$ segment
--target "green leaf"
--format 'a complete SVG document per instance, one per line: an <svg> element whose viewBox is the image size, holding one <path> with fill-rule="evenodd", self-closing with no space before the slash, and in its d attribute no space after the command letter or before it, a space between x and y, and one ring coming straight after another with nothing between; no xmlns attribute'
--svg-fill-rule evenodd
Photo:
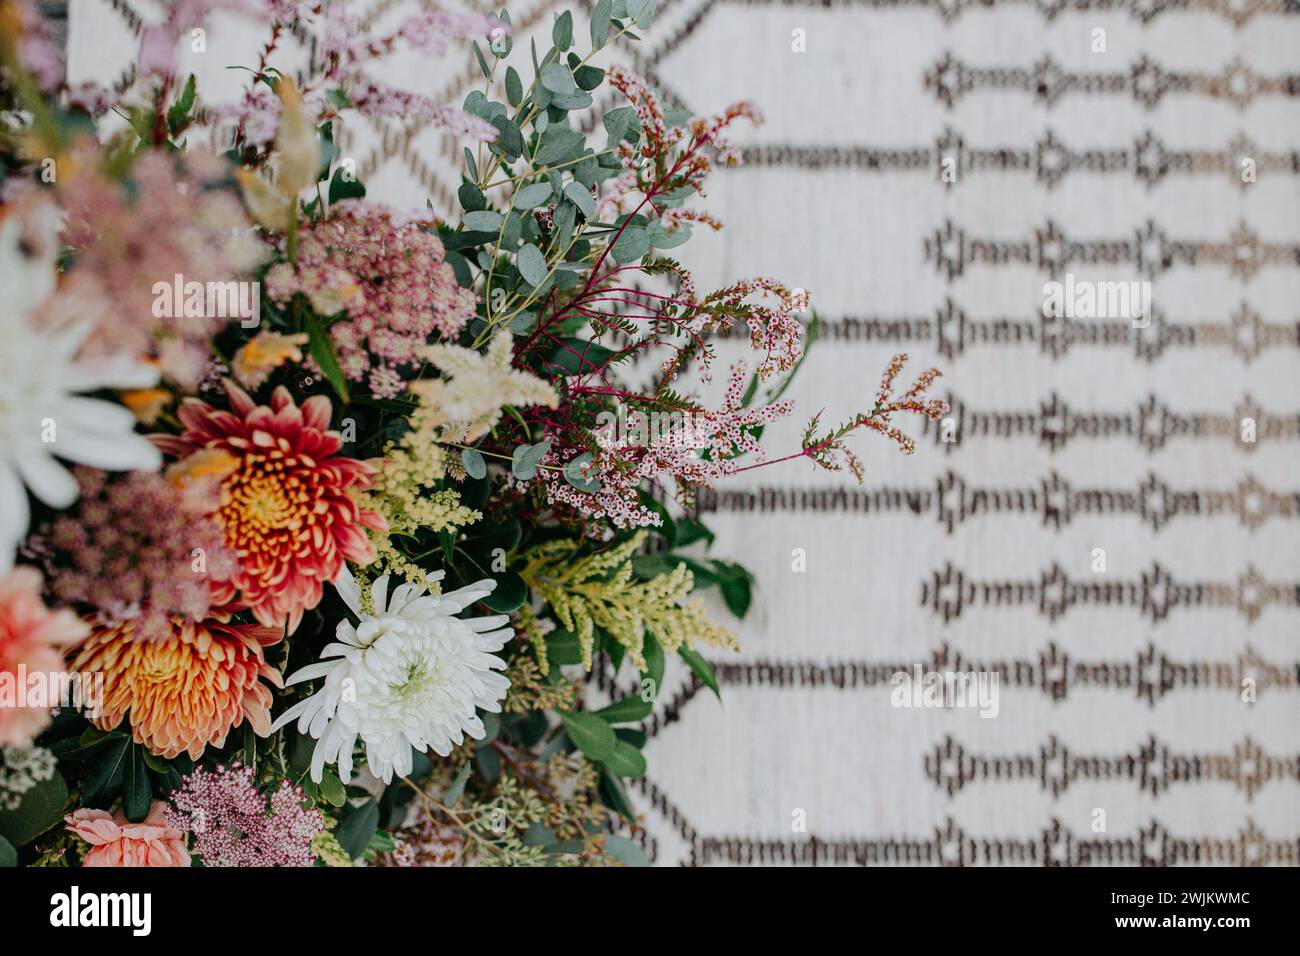
<svg viewBox="0 0 1300 956"><path fill-rule="evenodd" d="M609 135L611 144L617 143L625 138L635 138L635 131L640 129L633 106L615 108L604 114L602 118L602 124Z"/></svg>
<svg viewBox="0 0 1300 956"><path fill-rule="evenodd" d="M514 195L514 204L516 209L532 209L546 202L552 194L552 188L549 182L544 181L525 186Z"/></svg>
<svg viewBox="0 0 1300 956"><path fill-rule="evenodd" d="M541 74L541 84L547 89L556 94L564 95L579 92L571 71L565 65L558 63L551 63L543 67Z"/></svg>
<svg viewBox="0 0 1300 956"><path fill-rule="evenodd" d="M569 375L585 374L597 370L602 367L614 353L611 349L597 343L576 339L565 339L551 358L550 363Z"/></svg>
<svg viewBox="0 0 1300 956"><path fill-rule="evenodd" d="M333 768L325 768L319 787L322 798L332 806L341 807L346 803L347 797L346 789L341 780Z"/></svg>
<svg viewBox="0 0 1300 956"><path fill-rule="evenodd" d="M595 461L595 456L589 452L585 452L564 466L563 475L567 482L579 490L591 494L599 492L602 486L598 478L584 476L583 469Z"/></svg>
<svg viewBox="0 0 1300 956"><path fill-rule="evenodd" d="M601 795L604 802L630 822L636 822L636 812L629 799L625 785L617 776L606 769L602 769L600 784Z"/></svg>
<svg viewBox="0 0 1300 956"><path fill-rule="evenodd" d="M13 868L17 866L17 854L16 850L12 844L0 835L0 868Z"/></svg>
<svg viewBox="0 0 1300 956"><path fill-rule="evenodd" d="M522 101L522 84L519 76L513 67L507 67L505 78L506 94L510 105L517 108Z"/></svg>
<svg viewBox="0 0 1300 956"><path fill-rule="evenodd" d="M618 742L613 730L601 717L587 712L561 712L561 717L570 740L589 759L595 762L603 762L614 752Z"/></svg>
<svg viewBox="0 0 1300 956"><path fill-rule="evenodd" d="M533 158L534 167L541 167L563 162L576 157L580 154L585 144L583 136L575 131L558 126L554 126L547 129L541 138L538 149ZM560 67L567 75L567 69Z"/></svg>
<svg viewBox="0 0 1300 956"><path fill-rule="evenodd" d="M598 88L604 78L605 72L598 68L586 65L577 65L574 71L575 81L580 89L587 92L591 92Z"/></svg>
<svg viewBox="0 0 1300 956"><path fill-rule="evenodd" d="M657 5L656 0L626 0L627 11L638 26L644 29L649 27L655 14Z"/></svg>
<svg viewBox="0 0 1300 956"><path fill-rule="evenodd" d="M598 50L607 43L610 26L612 5L611 0L598 0L592 14L590 26L590 33L593 50Z"/></svg>
<svg viewBox="0 0 1300 956"><path fill-rule="evenodd" d="M612 772L622 777L632 778L644 776L647 769L647 765L644 755L633 745L623 741L617 741L612 752L604 761L605 766Z"/></svg>
<svg viewBox="0 0 1300 956"><path fill-rule="evenodd" d="M615 702L594 712L607 722L613 724L638 722L650 715L653 706L651 702L643 700L640 696L632 695Z"/></svg>
<svg viewBox="0 0 1300 956"><path fill-rule="evenodd" d="M341 165L335 172L331 180L328 195L328 201L331 205L341 200L365 198L366 192L364 185Z"/></svg>
<svg viewBox="0 0 1300 956"><path fill-rule="evenodd" d="M345 404L349 401L348 387L331 340L327 332L313 312L304 312L304 325L309 337L309 351L324 375Z"/></svg>
<svg viewBox="0 0 1300 956"><path fill-rule="evenodd" d="M649 860L644 851L633 841L623 836L616 834L611 834L606 837L605 844L605 852L610 856L618 860L628 867L646 867L650 865Z"/></svg>
<svg viewBox="0 0 1300 956"><path fill-rule="evenodd" d="M144 757L145 751L143 747L133 743L129 747L123 785L123 811L130 822L142 822L148 814L152 801L152 791L148 769Z"/></svg>
<svg viewBox="0 0 1300 956"><path fill-rule="evenodd" d="M516 263L521 275L532 287L539 287L547 278L549 271L546 260L541 251L534 245L530 243L523 246L518 253Z"/></svg>
<svg viewBox="0 0 1300 956"><path fill-rule="evenodd" d="M621 233L611 249L611 255L620 263L624 264L641 259L648 251L650 247L649 235L646 229L641 226L628 225Z"/></svg>
<svg viewBox="0 0 1300 956"><path fill-rule="evenodd" d="M470 478L481 479L486 476L486 465L483 455L475 449L466 448L461 450L461 460L467 474Z"/></svg>
<svg viewBox="0 0 1300 956"><path fill-rule="evenodd" d="M743 618L747 613L752 602L752 587L749 573L735 565L726 565L718 561L714 566L721 572L728 570L733 572L729 575L719 574L719 585L723 599L731 613L738 618Z"/></svg>
<svg viewBox="0 0 1300 956"><path fill-rule="evenodd" d="M519 609L528 598L528 587L516 572L506 571L497 579L497 587L482 601L485 605L495 612L504 614L513 612Z"/></svg>
<svg viewBox="0 0 1300 956"><path fill-rule="evenodd" d="M646 663L646 670L642 672L644 676L648 677L653 681L656 692L661 689L665 667L665 657L662 647L655 636L647 633L643 647L643 653Z"/></svg>
<svg viewBox="0 0 1300 956"><path fill-rule="evenodd" d="M476 59L483 73L485 79L491 79L491 71L487 63L477 42L473 42L472 46Z"/></svg>
<svg viewBox="0 0 1300 956"><path fill-rule="evenodd" d="M589 191L576 182L571 182L564 188L565 196L589 219L594 216L596 209L596 202Z"/></svg>
<svg viewBox="0 0 1300 956"><path fill-rule="evenodd" d="M463 218L463 223L469 230L494 232L500 229L505 218L499 213L491 210L480 210L467 213Z"/></svg>
<svg viewBox="0 0 1300 956"><path fill-rule="evenodd" d="M187 122L196 97L196 76L192 73L188 78L181 95L167 111L167 122L169 133L176 134Z"/></svg>
<svg viewBox="0 0 1300 956"><path fill-rule="evenodd" d="M453 808L463 794L471 771L471 766L467 762L455 776L443 795L442 803Z"/></svg>
<svg viewBox="0 0 1300 956"><path fill-rule="evenodd" d="M495 749L488 747L479 747L474 754L474 762L486 783L492 784L499 778L501 767L501 757Z"/></svg>
<svg viewBox="0 0 1300 956"><path fill-rule="evenodd" d="M506 155L512 161L523 153L525 144L521 133L517 125L504 116L496 116L491 121L492 125L498 130L499 134L497 144Z"/></svg>
<svg viewBox="0 0 1300 956"><path fill-rule="evenodd" d="M677 534L676 547L684 547L704 539L709 546L715 541L715 534L701 522L684 518L676 522Z"/></svg>
<svg viewBox="0 0 1300 956"><path fill-rule="evenodd" d="M359 859L365 851L379 824L379 806L372 798L360 807L352 809L339 825L336 836L340 845L352 859Z"/></svg>
<svg viewBox="0 0 1300 956"><path fill-rule="evenodd" d="M716 676L710 664L697 652L684 646L679 649L680 656L685 660L691 669L714 694L720 701L720 691Z"/></svg>
<svg viewBox="0 0 1300 956"><path fill-rule="evenodd" d="M580 664L582 660L581 647L578 637L573 633L567 630L557 629L546 636L547 654L549 662L554 665L563 665Z"/></svg>
<svg viewBox="0 0 1300 956"><path fill-rule="evenodd" d="M486 200L482 192L473 183L465 182L458 189L458 198L463 209L469 212L477 212L486 209Z"/></svg>
<svg viewBox="0 0 1300 956"><path fill-rule="evenodd" d="M110 745L103 750L96 761L87 768L83 792L83 803L93 808L108 809L116 796L120 793L124 776L127 754L131 741L129 737L122 735L114 737Z"/></svg>
<svg viewBox="0 0 1300 956"><path fill-rule="evenodd" d="M538 465L549 450L552 441L548 440L532 445L524 444L516 447L512 455L511 469L514 476L521 480L529 480L535 477Z"/></svg>
<svg viewBox="0 0 1300 956"><path fill-rule="evenodd" d="M552 39L555 47L562 51L568 49L573 43L573 21L571 13L566 10L555 19L552 32Z"/></svg>
<svg viewBox="0 0 1300 956"><path fill-rule="evenodd" d="M48 780L39 782L23 794L17 807L12 810L0 810L0 837L16 847L23 846L60 821L67 807L68 797L67 786L62 776L57 772Z"/></svg>

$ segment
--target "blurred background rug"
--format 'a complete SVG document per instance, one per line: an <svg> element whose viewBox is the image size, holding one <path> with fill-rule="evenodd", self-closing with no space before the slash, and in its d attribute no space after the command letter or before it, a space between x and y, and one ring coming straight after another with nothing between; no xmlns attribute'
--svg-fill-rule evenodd
<svg viewBox="0 0 1300 956"><path fill-rule="evenodd" d="M801 424L820 409L833 421L866 407L892 353L911 353L910 373L936 363L953 410L944 427L926 430L912 459L867 436L854 441L868 468L864 485L796 463L751 471L702 499L705 520L719 535L718 555L742 561L758 574L754 609L741 627L743 651L717 663L722 703L683 669L671 673L647 729L650 775L634 794L644 812L643 842L658 864L1297 864L1300 860L1300 222L1300 7L1286 0L667 0L644 43L611 54L700 114L745 97L759 103L769 122L745 137L748 165L714 176L708 207L727 227L682 249L703 289L758 274L811 290L823 331L793 390L795 419L766 433L773 456L797 448ZM453 213L459 148L436 132L357 120L343 143L375 199ZM72 80L129 77L137 29L160 15L146 0L72 0L68 22ZM997 673L998 711L892 706L892 675L914 669ZM1151 282L1150 323L1102 309L1044 318L1044 284L1068 280L1075 291L1091 283ZM229 65L255 63L257 34L235 21L220 21L185 66L234 89ZM441 62L395 62L388 77L458 105L478 74L467 54ZM510 9L520 33L545 30L564 3L532 2ZM379 24L400 18L414 0L352 4ZM719 346L720 367L744 351L734 342Z"/></svg>

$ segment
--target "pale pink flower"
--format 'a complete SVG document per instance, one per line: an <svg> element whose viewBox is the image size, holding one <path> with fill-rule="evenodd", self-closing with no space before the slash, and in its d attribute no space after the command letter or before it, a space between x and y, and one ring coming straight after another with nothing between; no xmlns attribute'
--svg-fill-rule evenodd
<svg viewBox="0 0 1300 956"><path fill-rule="evenodd" d="M49 610L41 600L41 575L32 568L16 567L0 577L0 701L4 700L6 684L9 692L18 695L24 691L18 680L20 664L26 674L61 674L64 670L62 649L85 638L89 628L68 610ZM50 721L49 709L42 707L10 706L12 702L0 704L0 746L24 745L32 740Z"/></svg>
<svg viewBox="0 0 1300 956"><path fill-rule="evenodd" d="M86 867L190 867L190 856L186 849L183 832L169 825L163 816L167 805L160 801L153 801L146 819L139 823L130 823L121 810L111 814L101 809L79 809L65 817L67 828L91 847L81 863Z"/></svg>

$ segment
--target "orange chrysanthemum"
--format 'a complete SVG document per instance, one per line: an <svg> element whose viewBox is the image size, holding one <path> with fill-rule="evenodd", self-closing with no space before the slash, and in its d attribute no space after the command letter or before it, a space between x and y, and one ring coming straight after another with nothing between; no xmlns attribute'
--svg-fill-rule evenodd
<svg viewBox="0 0 1300 956"><path fill-rule="evenodd" d="M275 389L269 407L258 404L228 379L225 384L232 411L220 410L198 399L187 400L177 413L186 430L179 437L155 436L155 442L165 451L183 459L170 471L176 481L187 480L191 457L201 474L219 473L222 487L215 516L223 528L225 542L239 557L241 571L228 585L214 584L214 603L230 603L238 595L262 624L297 630L303 613L321 601L324 582L334 580L346 561L364 565L375 559L375 548L362 529L385 530L385 521L377 513L361 508L350 492L371 487L374 470L367 462L336 456L343 443L338 432L329 430L332 407L328 398L314 395L299 407L285 387Z"/></svg>
<svg viewBox="0 0 1300 956"><path fill-rule="evenodd" d="M71 654L73 670L102 675L104 684L102 712L91 721L103 731L113 730L129 717L133 739L168 760L184 752L196 760L207 745L224 746L227 734L246 720L259 736L269 736L272 693L261 677L278 688L284 685L280 673L265 661L263 649L281 640L281 629L257 625L227 624L212 620L201 623L176 619L171 638L157 641L138 640L131 621L112 627L98 628Z"/></svg>

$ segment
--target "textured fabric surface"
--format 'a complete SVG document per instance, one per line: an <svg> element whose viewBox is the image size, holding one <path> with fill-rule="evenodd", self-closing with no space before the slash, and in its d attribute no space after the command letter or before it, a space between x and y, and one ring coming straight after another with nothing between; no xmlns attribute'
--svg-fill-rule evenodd
<svg viewBox="0 0 1300 956"><path fill-rule="evenodd" d="M1300 76L1300 10L1283 0L831 0L667 0L645 43L613 54L697 113L746 97L760 104L769 122L745 137L749 165L715 175L708 206L727 226L682 250L703 288L754 274L810 289L824 330L794 388L796 419L766 433L773 456L798 448L800 425L821 408L834 421L867 407L891 353L910 352L909 373L938 363L953 410L948 427L923 429L913 458L870 436L851 439L868 466L864 485L796 463L753 470L701 500L720 554L749 564L760 582L739 655L717 661L722 703L681 670L672 671L647 728L650 775L635 794L645 812L645 843L659 864L774 863L1300 863L1300 647L1297 642L1300 409ZM451 213L458 148L437 133L359 122L344 140L374 198ZM72 78L110 79L130 69L134 28L157 10L136 0L74 2L69 43ZM1127 318L1044 319L1044 282L1151 281L1152 322L1141 331ZM999 713L891 706L892 675L912 669L997 672ZM445 62L396 64L390 77L459 104L477 70L460 56ZM188 65L229 86L225 65L255 61L255 34L227 20ZM520 30L549 29L554 3L512 8ZM404 3L355 4L394 19ZM720 368L744 350L728 341L719 346Z"/></svg>

